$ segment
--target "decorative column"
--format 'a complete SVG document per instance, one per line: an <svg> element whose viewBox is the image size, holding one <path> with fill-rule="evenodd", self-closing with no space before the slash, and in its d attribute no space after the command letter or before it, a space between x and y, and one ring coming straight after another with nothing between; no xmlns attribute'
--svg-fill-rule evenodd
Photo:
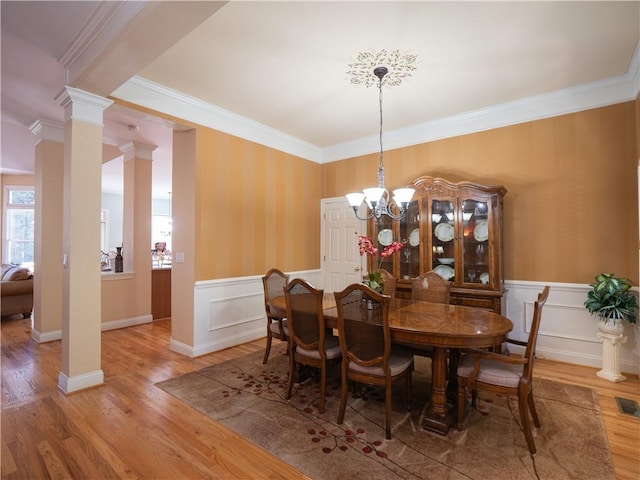
<svg viewBox="0 0 640 480"><path fill-rule="evenodd" d="M60 123L44 119L38 119L31 125L30 130L36 136L35 149L35 197L34 260L36 267L36 273L34 277L34 301L33 324L31 335L34 340L39 343L62 339L62 280L63 270L61 261L62 253L63 181L64 146L64 125Z"/></svg>
<svg viewBox="0 0 640 480"><path fill-rule="evenodd" d="M596 335L603 340L603 369L597 372L597 376L613 382L620 382L625 381L628 379L621 374L620 365L620 345L626 342L627 337L621 334L615 334L600 332Z"/></svg>
<svg viewBox="0 0 640 480"><path fill-rule="evenodd" d="M100 223L103 128L103 113L113 102L102 97L68 86L55 98L65 110L64 137L63 205L62 230L62 256L59 260L62 264L62 352L61 371L58 377L58 387L65 394L102 384L104 376L101 366L101 320Z"/></svg>

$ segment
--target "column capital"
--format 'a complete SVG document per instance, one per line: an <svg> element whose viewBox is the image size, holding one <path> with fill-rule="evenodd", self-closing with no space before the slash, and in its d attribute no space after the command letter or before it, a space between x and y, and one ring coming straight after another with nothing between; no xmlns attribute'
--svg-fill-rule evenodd
<svg viewBox="0 0 640 480"><path fill-rule="evenodd" d="M69 86L65 86L65 88L57 95L55 99L65 110L65 122L71 119L77 120L101 126L103 126L103 111L113 103L113 101L97 95Z"/></svg>
<svg viewBox="0 0 640 480"><path fill-rule="evenodd" d="M64 124L54 121L42 118L38 118L32 123L29 128L32 133L36 136L36 145L45 140L52 141L59 143L64 143Z"/></svg>
<svg viewBox="0 0 640 480"><path fill-rule="evenodd" d="M144 159L149 160L153 160L152 156L152 152L156 150L158 145L147 144L142 142L132 141L119 146L118 148L123 152L124 161L130 160L134 158Z"/></svg>

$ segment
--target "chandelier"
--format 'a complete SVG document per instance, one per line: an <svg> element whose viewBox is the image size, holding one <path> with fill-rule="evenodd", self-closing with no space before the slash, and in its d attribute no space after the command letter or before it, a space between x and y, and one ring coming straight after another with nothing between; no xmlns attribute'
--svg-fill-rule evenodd
<svg viewBox="0 0 640 480"><path fill-rule="evenodd" d="M347 194L346 197L357 218L361 220L367 220L374 217L379 220L381 216L386 215L396 220L402 219L413 196L415 190L411 188L400 188L393 191L393 198L384 185L383 142L383 127L382 106L383 96L382 91L383 79L389 72L388 67L378 66L373 69L373 73L378 79L380 120L379 125L379 142L380 146L379 165L377 175L378 182L377 187L367 188L360 192ZM409 75L406 71L412 70L416 67L411 66L416 56L407 56L410 60L405 67L405 76ZM363 202L368 209L368 213L361 215L359 212ZM360 67L360 72L351 71L355 76L362 71L361 64L351 64L352 69L356 66ZM397 80L394 76L395 85L399 84L401 80ZM358 81L352 79L352 83L367 83ZM398 52L392 52L396 57Z"/></svg>

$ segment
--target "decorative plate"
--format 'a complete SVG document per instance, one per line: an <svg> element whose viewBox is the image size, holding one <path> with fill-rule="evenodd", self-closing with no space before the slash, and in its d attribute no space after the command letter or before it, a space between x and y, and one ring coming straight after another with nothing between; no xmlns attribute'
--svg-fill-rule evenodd
<svg viewBox="0 0 640 480"><path fill-rule="evenodd" d="M488 238L488 221L484 220L477 222L473 234L476 241L481 242L485 242Z"/></svg>
<svg viewBox="0 0 640 480"><path fill-rule="evenodd" d="M419 229L417 228L410 233L409 240L409 244L412 246L418 246L420 241L419 236Z"/></svg>
<svg viewBox="0 0 640 480"><path fill-rule="evenodd" d="M445 265L437 265L433 270L438 274L445 280L449 280L454 277L455 273L454 269L452 267Z"/></svg>
<svg viewBox="0 0 640 480"><path fill-rule="evenodd" d="M485 272L481 274L479 278L482 284L488 284L490 279L489 274L488 272Z"/></svg>
<svg viewBox="0 0 640 480"><path fill-rule="evenodd" d="M393 236L392 231L391 229L384 229L379 232L378 236L378 240L381 245L386 246L390 245L391 244L393 240Z"/></svg>
<svg viewBox="0 0 640 480"><path fill-rule="evenodd" d="M444 257L440 257L442 258L438 258L439 263L449 265L453 264L455 260L454 258Z"/></svg>
<svg viewBox="0 0 640 480"><path fill-rule="evenodd" d="M444 242L450 242L454 237L454 227L447 223L442 223L437 225L434 231L435 237Z"/></svg>

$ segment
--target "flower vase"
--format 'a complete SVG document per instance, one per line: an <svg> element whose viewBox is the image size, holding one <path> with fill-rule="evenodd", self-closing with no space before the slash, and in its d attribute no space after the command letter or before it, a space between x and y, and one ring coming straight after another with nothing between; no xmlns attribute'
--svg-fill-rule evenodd
<svg viewBox="0 0 640 480"><path fill-rule="evenodd" d="M123 264L122 247L116 247L116 251L117 251L115 259L115 272L118 273L123 272Z"/></svg>

